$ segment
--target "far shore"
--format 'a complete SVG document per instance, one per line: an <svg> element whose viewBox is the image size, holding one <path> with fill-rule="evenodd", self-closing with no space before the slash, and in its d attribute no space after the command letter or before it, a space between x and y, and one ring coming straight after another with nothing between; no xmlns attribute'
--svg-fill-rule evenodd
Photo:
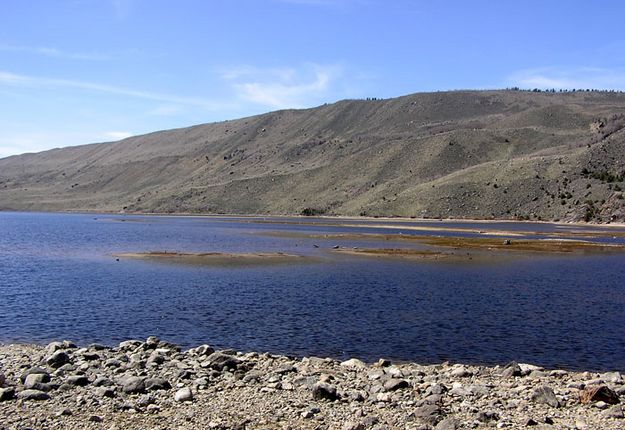
<svg viewBox="0 0 625 430"><path fill-rule="evenodd" d="M598 223L553 221L545 220L522 220L509 218L491 219L457 218L427 218L392 216L359 216L337 215L321 215L309 216L298 214L244 214L238 213L224 214L175 212L177 213L111 211L100 210L96 211L82 210L48 211L34 211L0 210L0 212L31 213L46 213L69 214L135 216L176 217L221 219L236 218L247 218L251 219L268 218L293 218L305 220L310 219L346 220L363 221L412 222L417 223L468 223L485 224L508 223L531 224L547 224L563 226L570 226L608 228L625 228L625 222Z"/></svg>

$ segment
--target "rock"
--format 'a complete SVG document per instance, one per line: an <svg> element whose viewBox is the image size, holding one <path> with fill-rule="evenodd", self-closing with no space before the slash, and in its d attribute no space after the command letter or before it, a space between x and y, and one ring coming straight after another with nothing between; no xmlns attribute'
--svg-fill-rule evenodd
<svg viewBox="0 0 625 430"><path fill-rule="evenodd" d="M533 371L540 371L544 370L544 368L539 366L534 365L525 363L519 363L518 365L523 375L527 375Z"/></svg>
<svg viewBox="0 0 625 430"><path fill-rule="evenodd" d="M483 412L479 412L475 415L475 419L480 422L487 423L493 421L497 421L501 418L500 417L498 413L494 411L481 411Z"/></svg>
<svg viewBox="0 0 625 430"><path fill-rule="evenodd" d="M93 381L92 385L96 387L108 386L109 387L114 385L113 381L105 377L101 376L99 376Z"/></svg>
<svg viewBox="0 0 625 430"><path fill-rule="evenodd" d="M465 397L471 395L471 392L466 388L462 386L456 386L449 390L448 394L452 396L463 397Z"/></svg>
<svg viewBox="0 0 625 430"><path fill-rule="evenodd" d="M89 421L92 422L99 423L103 422L103 418L99 416L95 415L93 415L89 417Z"/></svg>
<svg viewBox="0 0 625 430"><path fill-rule="evenodd" d="M414 411L414 415L418 418L425 423L432 425L437 423L441 417L441 410L439 406L432 404L428 404L418 407Z"/></svg>
<svg viewBox="0 0 625 430"><path fill-rule="evenodd" d="M609 405L603 401L599 401L594 404L594 405L597 409L601 409L602 410L607 409Z"/></svg>
<svg viewBox="0 0 625 430"><path fill-rule="evenodd" d="M222 352L215 352L208 356L206 362L208 367L212 368L216 370L221 371L226 368L232 369L236 369L241 362L237 359L231 356Z"/></svg>
<svg viewBox="0 0 625 430"><path fill-rule="evenodd" d="M522 376L522 371L520 366L515 362L510 362L504 369L502 373L502 378L507 378L518 377Z"/></svg>
<svg viewBox="0 0 625 430"><path fill-rule="evenodd" d="M602 416L613 419L624 419L625 417L622 407L620 405L616 405L607 409L602 412Z"/></svg>
<svg viewBox="0 0 625 430"><path fill-rule="evenodd" d="M552 407L556 408L560 406L560 403L557 398L553 390L549 387L545 386L542 386L535 389L532 394L531 398L534 402L539 403L546 404Z"/></svg>
<svg viewBox="0 0 625 430"><path fill-rule="evenodd" d="M376 366L381 367L387 367L391 366L392 362L390 360L386 359L380 358L376 364Z"/></svg>
<svg viewBox="0 0 625 430"><path fill-rule="evenodd" d="M389 379L384 385L384 389L387 391L394 391L396 390L410 387L410 385L406 380L400 379Z"/></svg>
<svg viewBox="0 0 625 430"><path fill-rule="evenodd" d="M322 382L320 382L315 384L312 388L312 394L315 399L319 400L324 399L332 401L338 400L339 398L336 387L329 384Z"/></svg>
<svg viewBox="0 0 625 430"><path fill-rule="evenodd" d="M375 400L379 402L389 402L392 400L392 396L391 393L386 392L384 393L377 393L375 397Z"/></svg>
<svg viewBox="0 0 625 430"><path fill-rule="evenodd" d="M95 361L100 359L100 355L94 352L87 351L82 354L81 355L84 360L89 361Z"/></svg>
<svg viewBox="0 0 625 430"><path fill-rule="evenodd" d="M208 345L204 344L195 348L192 350L194 354L201 356L207 356L215 352L213 348Z"/></svg>
<svg viewBox="0 0 625 430"><path fill-rule="evenodd" d="M183 387L176 392L174 396L174 400L178 402L192 401L193 399L193 394L190 388L187 387Z"/></svg>
<svg viewBox="0 0 625 430"><path fill-rule="evenodd" d="M365 427L363 423L352 421L348 421L342 426L342 430L365 430Z"/></svg>
<svg viewBox="0 0 625 430"><path fill-rule="evenodd" d="M443 394L448 391L448 389L445 385L441 384L433 384L428 390L430 395L431 394L439 395Z"/></svg>
<svg viewBox="0 0 625 430"><path fill-rule="evenodd" d="M65 348L62 342L57 341L53 341L48 344L45 349L48 354L52 354L58 350L64 349Z"/></svg>
<svg viewBox="0 0 625 430"><path fill-rule="evenodd" d="M609 372L601 374L601 379L605 381L606 382L617 384L622 384L623 380L621 374L618 372Z"/></svg>
<svg viewBox="0 0 625 430"><path fill-rule="evenodd" d="M50 376L47 370L43 369L39 367L32 367L27 370L21 374L20 379L21 383L25 383L27 376L33 374L43 374L47 375L49 381Z"/></svg>
<svg viewBox="0 0 625 430"><path fill-rule="evenodd" d="M38 390L30 389L22 391L17 394L18 399L27 400L32 400L41 401L50 399L50 396L45 392Z"/></svg>
<svg viewBox="0 0 625 430"><path fill-rule="evenodd" d="M611 405L617 404L620 402L619 397L614 391L605 385L601 385L597 386L596 385L587 387L581 392L580 397L580 401L584 404L601 401Z"/></svg>
<svg viewBox="0 0 625 430"><path fill-rule="evenodd" d="M159 390L168 390L172 388L171 384L166 380L162 378L149 378L145 380L145 386L146 390L150 391Z"/></svg>
<svg viewBox="0 0 625 430"><path fill-rule="evenodd" d="M156 352L155 352L150 355L146 362L148 364L152 364L159 365L163 364L166 360L164 356Z"/></svg>
<svg viewBox="0 0 625 430"><path fill-rule="evenodd" d="M136 405L141 408L144 408L151 404L155 403L155 399L153 396L149 395L143 395L136 401Z"/></svg>
<svg viewBox="0 0 625 430"><path fill-rule="evenodd" d="M365 369L367 366L364 362L360 360L355 358L351 358L351 359L344 361L340 363L340 366L350 369L361 370L361 369Z"/></svg>
<svg viewBox="0 0 625 430"><path fill-rule="evenodd" d="M70 376L66 379L66 383L76 386L84 386L88 385L90 381L89 380L87 376L83 375L72 375L74 376Z"/></svg>
<svg viewBox="0 0 625 430"><path fill-rule="evenodd" d="M6 378L4 374L2 373L0 373L0 388L4 387L4 386L6 382Z"/></svg>
<svg viewBox="0 0 625 430"><path fill-rule="evenodd" d="M129 340L121 342L118 346L120 350L125 351L130 350L134 350L143 344L142 343L142 342L138 340Z"/></svg>
<svg viewBox="0 0 625 430"><path fill-rule="evenodd" d="M124 380L122 386L122 391L129 394L144 393L145 391L145 379L140 377L129 377Z"/></svg>
<svg viewBox="0 0 625 430"><path fill-rule="evenodd" d="M58 368L66 364L70 363L70 357L66 352L62 351L57 351L51 355L52 356L47 357L45 361L49 366L54 368Z"/></svg>
<svg viewBox="0 0 625 430"><path fill-rule="evenodd" d="M28 374L24 380L23 384L26 389L31 389L48 382L51 380L50 375L46 373L35 373L31 374Z"/></svg>
<svg viewBox="0 0 625 430"><path fill-rule="evenodd" d="M456 419L452 417L443 420L438 423L434 428L434 430L453 430L460 429L461 427L461 423Z"/></svg>
<svg viewBox="0 0 625 430"><path fill-rule="evenodd" d="M115 397L115 392L113 389L109 387L101 386L102 387L97 387L94 392L95 395L100 398L111 398Z"/></svg>
<svg viewBox="0 0 625 430"><path fill-rule="evenodd" d="M530 418L525 422L525 426L534 426L538 425L538 422L531 418Z"/></svg>
<svg viewBox="0 0 625 430"><path fill-rule="evenodd" d="M466 377L472 376L472 372L470 372L467 368L463 366L459 366L452 370L450 374L453 377L461 378Z"/></svg>
<svg viewBox="0 0 625 430"><path fill-rule="evenodd" d="M59 410L55 415L58 417L68 416L72 416L73 414L73 413L70 409L66 408Z"/></svg>
<svg viewBox="0 0 625 430"><path fill-rule="evenodd" d="M12 387L8 387L4 388L0 388L0 402L4 401L11 400L15 397L15 389Z"/></svg>

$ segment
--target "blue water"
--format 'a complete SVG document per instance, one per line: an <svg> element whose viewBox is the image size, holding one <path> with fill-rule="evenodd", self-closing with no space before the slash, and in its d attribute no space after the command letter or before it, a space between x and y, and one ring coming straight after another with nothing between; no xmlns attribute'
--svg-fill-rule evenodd
<svg viewBox="0 0 625 430"><path fill-rule="evenodd" d="M508 259L490 264L421 262L336 255L328 251L337 240L288 236L284 232L374 232L397 233L402 230L385 230L382 222L373 229L365 226L348 228L326 220L279 219L280 225L247 218L199 218L25 213L0 213L0 342L41 342L67 338L83 344L94 342L114 344L122 340L153 335L188 347L206 343L214 346L297 355L331 356L337 358L357 357L371 361L382 357L426 363L451 362L503 364L513 360L557 368L625 371L625 254L592 254L572 256L540 256ZM276 266L218 267L184 266L114 258L112 253L152 251L288 252L316 257L312 262ZM507 223L493 226L467 223L416 222L412 225L551 231L567 231L556 225ZM364 246L362 241L340 242L343 246Z"/></svg>

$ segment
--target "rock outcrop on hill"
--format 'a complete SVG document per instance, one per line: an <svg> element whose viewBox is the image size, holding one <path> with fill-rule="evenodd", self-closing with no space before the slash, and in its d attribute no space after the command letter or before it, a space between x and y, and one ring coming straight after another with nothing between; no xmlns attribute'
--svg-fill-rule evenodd
<svg viewBox="0 0 625 430"><path fill-rule="evenodd" d="M461 91L417 94L386 100L347 100L311 109L279 111L253 117L148 134L110 143L98 143L0 159L0 210L68 210L185 213L306 214L517 219L608 222L625 220L624 185L625 167L625 94L613 92L588 92Z"/></svg>

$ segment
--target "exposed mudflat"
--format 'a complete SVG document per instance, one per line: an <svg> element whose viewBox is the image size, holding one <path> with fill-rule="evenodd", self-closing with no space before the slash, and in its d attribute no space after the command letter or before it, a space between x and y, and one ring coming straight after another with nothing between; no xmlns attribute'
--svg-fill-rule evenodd
<svg viewBox="0 0 625 430"><path fill-rule="evenodd" d="M151 252L123 253L112 254L114 257L119 258L138 259L164 263L215 266L265 265L281 264L295 262L300 262L310 261L311 259L304 256L282 253L228 253L218 252L198 253L182 252L155 251Z"/></svg>

